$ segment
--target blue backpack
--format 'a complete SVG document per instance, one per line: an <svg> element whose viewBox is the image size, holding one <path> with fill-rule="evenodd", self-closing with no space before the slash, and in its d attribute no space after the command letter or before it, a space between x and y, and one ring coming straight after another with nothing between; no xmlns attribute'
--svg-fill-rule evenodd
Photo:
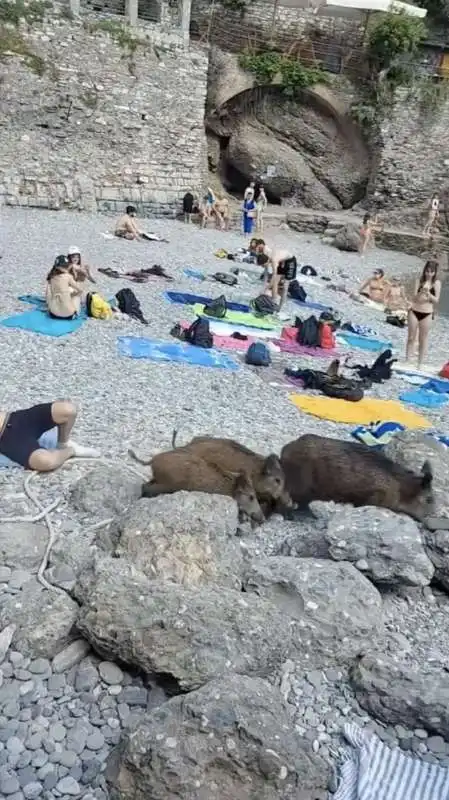
<svg viewBox="0 0 449 800"><path fill-rule="evenodd" d="M247 364L255 366L269 366L271 363L271 356L267 346L262 342L255 342L250 345L246 353L245 360Z"/></svg>

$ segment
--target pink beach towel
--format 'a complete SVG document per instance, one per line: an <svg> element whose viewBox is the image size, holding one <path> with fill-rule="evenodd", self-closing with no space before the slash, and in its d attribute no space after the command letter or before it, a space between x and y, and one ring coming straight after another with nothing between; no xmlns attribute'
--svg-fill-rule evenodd
<svg viewBox="0 0 449 800"><path fill-rule="evenodd" d="M339 356L339 351L335 350L325 350L318 348L303 346L294 341L282 338L283 339L272 339L272 343L280 348L281 352L299 355L305 355L322 358L334 358ZM257 337L248 336L245 340L237 339L231 336L224 336L213 334L213 340L214 346L218 349L228 349L240 352L246 352L249 345L257 341ZM185 330L189 327L189 323L185 322L180 323Z"/></svg>

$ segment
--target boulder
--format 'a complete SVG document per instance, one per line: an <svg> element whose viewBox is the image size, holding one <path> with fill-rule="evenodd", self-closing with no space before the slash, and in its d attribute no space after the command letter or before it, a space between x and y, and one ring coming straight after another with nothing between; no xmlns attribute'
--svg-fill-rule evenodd
<svg viewBox="0 0 449 800"><path fill-rule="evenodd" d="M300 527L297 522L282 522L282 529L284 534L274 554L281 556L289 556L303 558L308 558L325 559L329 557L329 546L326 539L326 522L318 518L315 522L301 521ZM269 521L261 527L264 533Z"/></svg>
<svg viewBox="0 0 449 800"><path fill-rule="evenodd" d="M299 659L304 667L312 665L316 669L350 662L373 638L382 624L382 603L380 595L373 585L350 564L309 558L270 557L251 563L244 577L244 586L247 592L254 592L276 605L286 619L294 619L300 623L296 641Z"/></svg>
<svg viewBox="0 0 449 800"><path fill-rule="evenodd" d="M105 465L99 465L93 469L76 482L70 493L70 501L75 510L99 520L109 518L121 513L136 500L141 497L141 489L143 482L137 475L128 470Z"/></svg>
<svg viewBox="0 0 449 800"><path fill-rule="evenodd" d="M74 638L74 627L78 612L78 606L68 595L61 591L46 591L35 579L26 583L19 594L10 596L0 607L0 630L10 624L14 624L16 628L12 641L12 646L24 655L33 658L43 657L51 659Z"/></svg>
<svg viewBox="0 0 449 800"><path fill-rule="evenodd" d="M330 766L313 752L309 742L298 737L288 708L284 703L278 690L260 678L230 675L213 681L187 695L175 697L145 718L110 758L106 772L112 800L177 800L182 797L197 800L218 798L227 800L326 800Z"/></svg>
<svg viewBox="0 0 449 800"><path fill-rule="evenodd" d="M362 240L360 229L361 228L354 224L347 224L336 233L333 240L333 245L339 250L347 252L358 252L360 248Z"/></svg>
<svg viewBox="0 0 449 800"><path fill-rule="evenodd" d="M150 580L127 561L102 556L97 558L93 567L80 577L76 596L84 602L78 618L78 628L103 657L136 667L148 674L157 673L167 675L176 680L181 691L197 688L213 678L230 672L264 675L270 673L285 657L292 644L292 621L268 601L226 588L204 586L192 589L174 584Z"/></svg>
<svg viewBox="0 0 449 800"><path fill-rule="evenodd" d="M442 735L445 739L449 739L449 674L438 665L421 665L418 671L404 664L399 664L390 657L365 655L351 672L351 679L358 701L363 708L388 725L400 724L412 729L421 728Z"/></svg>
<svg viewBox="0 0 449 800"><path fill-rule="evenodd" d="M403 515L399 515L387 510L375 507L354 508L350 506L342 506L329 521L326 537L329 547L330 556L338 561L342 560L351 562L376 584L391 586L403 584L410 586L425 586L429 584L434 574L434 567L425 551L419 529L415 521Z"/></svg>
<svg viewBox="0 0 449 800"><path fill-rule="evenodd" d="M48 541L48 530L44 524L24 522L20 523L0 523L0 564L15 569L22 569L30 571L37 571L43 559Z"/></svg>
<svg viewBox="0 0 449 800"><path fill-rule="evenodd" d="M240 589L241 585L242 553L239 541L234 535L238 524L236 505L232 498L201 493L180 492L151 499L140 499L118 520L119 540L116 549L116 555L126 558L137 566L149 578L171 581L188 586L197 586L214 583Z"/></svg>
<svg viewBox="0 0 449 800"><path fill-rule="evenodd" d="M385 448L385 454L392 459L416 472L420 471L425 460L430 460L433 472L433 486L437 508L436 515L445 518L449 518L449 449L433 438L419 431L411 430L406 430L395 435ZM449 590L449 531L437 530L435 532L425 531L425 542L427 554L435 566L435 579Z"/></svg>
<svg viewBox="0 0 449 800"><path fill-rule="evenodd" d="M336 210L341 209L341 203L315 176L302 154L275 137L272 133L257 123L243 122L233 131L226 154L227 160L232 166L249 179L255 179L262 175L265 188L269 194L279 197L288 197L297 205L303 205L310 208ZM275 175L265 175L268 166L275 167Z"/></svg>
<svg viewBox="0 0 449 800"><path fill-rule="evenodd" d="M96 542L98 535L98 531L81 527L73 530L68 533L61 533L54 544L49 557L50 569L49 581L58 585L61 583L57 576L61 570L68 570L72 571L75 578L83 571L94 558L94 553L97 551ZM71 593L73 586L62 586Z"/></svg>

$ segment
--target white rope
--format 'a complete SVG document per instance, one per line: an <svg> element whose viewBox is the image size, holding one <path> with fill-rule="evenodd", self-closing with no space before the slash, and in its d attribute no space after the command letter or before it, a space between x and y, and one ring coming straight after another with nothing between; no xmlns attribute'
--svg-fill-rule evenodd
<svg viewBox="0 0 449 800"><path fill-rule="evenodd" d="M55 528L51 520L50 515L60 504L65 499L61 496L45 508L30 487L31 482L39 475L48 474L52 473L43 473L33 472L26 477L24 483L24 491L29 500L37 507L38 513L33 516L19 516L0 518L0 523L20 523L25 522L34 523L43 520L47 526L48 532L48 541L37 575L37 579L47 590L60 591L65 591L48 582L44 576L48 563L52 549L58 537L58 533ZM111 462L101 459L72 458L66 462L65 466L72 466L75 462L92 463L97 463L107 466L111 466ZM148 481L148 476L144 475L138 470L121 461L120 466L125 468L132 473L145 481ZM101 521L83 529L92 531L104 527L112 522L114 518L113 517Z"/></svg>

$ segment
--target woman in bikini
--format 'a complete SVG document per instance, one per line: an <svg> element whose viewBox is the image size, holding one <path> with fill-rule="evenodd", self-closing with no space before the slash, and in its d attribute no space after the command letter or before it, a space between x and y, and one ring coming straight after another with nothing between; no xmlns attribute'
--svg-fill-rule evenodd
<svg viewBox="0 0 449 800"><path fill-rule="evenodd" d="M362 227L360 231L361 237L361 243L359 251L360 255L364 256L368 247L375 244L374 235L377 232L381 229L377 219L377 215L372 218L370 213L366 213L363 219Z"/></svg>
<svg viewBox="0 0 449 800"><path fill-rule="evenodd" d="M359 291L359 295L367 298L374 302L382 304L385 300L385 296L389 287L389 283L384 276L384 271L381 269L376 269L373 273L362 285Z"/></svg>
<svg viewBox="0 0 449 800"><path fill-rule="evenodd" d="M434 260L428 260L425 265L420 278L416 281L414 293L408 315L408 335L406 351L406 359L409 363L413 357L416 338L418 336L418 368L422 365L426 354L429 334L435 310L440 298L441 288L441 282L438 278L438 262Z"/></svg>

